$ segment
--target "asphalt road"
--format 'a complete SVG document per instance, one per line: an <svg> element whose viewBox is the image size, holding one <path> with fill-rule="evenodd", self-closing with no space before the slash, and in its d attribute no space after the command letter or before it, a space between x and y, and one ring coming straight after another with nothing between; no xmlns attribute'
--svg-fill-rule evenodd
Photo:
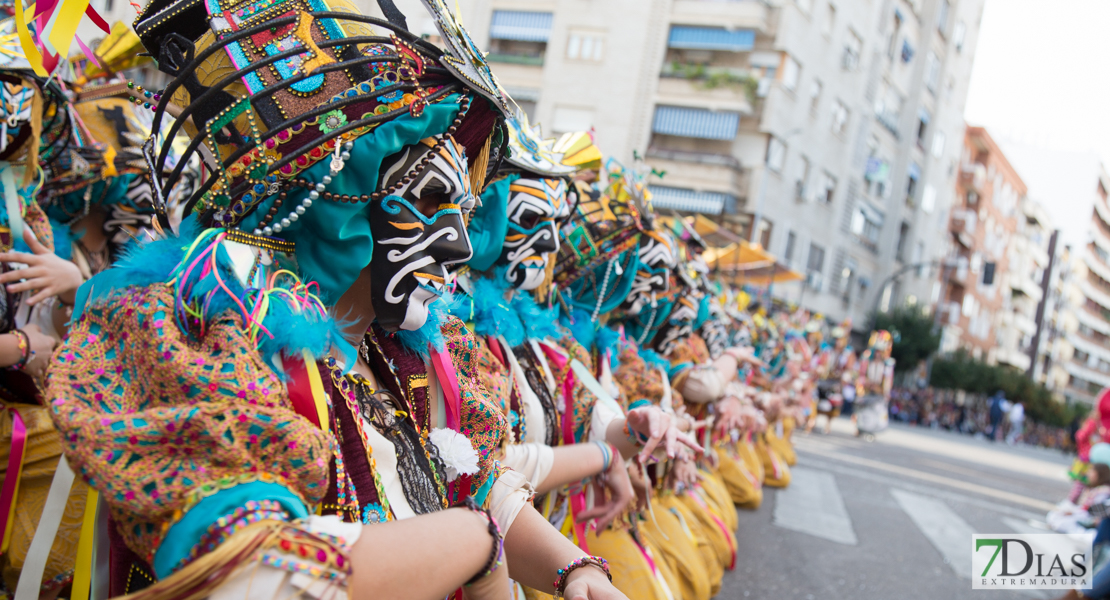
<svg viewBox="0 0 1110 600"><path fill-rule="evenodd" d="M972 533L1044 533L1043 514L1071 490L1066 474L1070 459L1057 452L1027 447L1013 447L948 432L893 425L870 443L854 437L849 422L840 418L829 435L795 433L794 441L799 457L788 490L766 490L763 505L756 511L740 511L737 567L726 576L718 599L831 600L871 600L1053 598L1057 592L1012 592L971 590L970 543Z"/></svg>

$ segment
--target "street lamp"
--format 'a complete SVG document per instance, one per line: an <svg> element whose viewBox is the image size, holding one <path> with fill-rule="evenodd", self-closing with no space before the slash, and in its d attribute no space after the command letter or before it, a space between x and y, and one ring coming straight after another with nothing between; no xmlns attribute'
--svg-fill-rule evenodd
<svg viewBox="0 0 1110 600"><path fill-rule="evenodd" d="M769 154L765 156L764 169L761 175L761 179L756 204L756 210L753 216L751 233L749 241L753 244L758 243L759 235L759 229L761 224L765 201L768 171L768 164ZM801 128L796 128L780 138L785 148L787 141L794 136L805 131Z"/></svg>

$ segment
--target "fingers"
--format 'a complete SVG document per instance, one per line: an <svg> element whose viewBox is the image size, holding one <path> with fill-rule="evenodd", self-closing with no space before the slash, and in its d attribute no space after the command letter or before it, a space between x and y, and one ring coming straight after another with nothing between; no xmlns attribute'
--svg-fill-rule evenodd
<svg viewBox="0 0 1110 600"><path fill-rule="evenodd" d="M15 263L28 264L28 265L40 263L41 259L37 255L13 251L0 253L0 262Z"/></svg>
<svg viewBox="0 0 1110 600"><path fill-rule="evenodd" d="M674 459L676 454L677 448L676 439L679 432L674 427L670 427L666 430L665 437L665 447L668 458Z"/></svg>
<svg viewBox="0 0 1110 600"><path fill-rule="evenodd" d="M51 253L51 250L47 248L36 239L33 232L29 227L25 227L23 231L23 237L28 246L34 254L39 255L49 253Z"/></svg>
<svg viewBox="0 0 1110 600"><path fill-rule="evenodd" d="M48 287L41 289L26 301L28 305L33 306L55 295L54 289L52 285L49 285Z"/></svg>

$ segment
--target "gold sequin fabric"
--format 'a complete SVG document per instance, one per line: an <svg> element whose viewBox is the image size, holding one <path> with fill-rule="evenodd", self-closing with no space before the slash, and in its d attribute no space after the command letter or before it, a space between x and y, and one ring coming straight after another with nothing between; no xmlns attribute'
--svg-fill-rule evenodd
<svg viewBox="0 0 1110 600"><path fill-rule="evenodd" d="M68 339L55 353L46 395L72 468L88 483L99 490L129 547L149 561L173 520L200 499L247 480L279 481L310 504L318 503L327 490L330 441L317 427L294 411L283 386L244 332L241 320L230 312L211 320L203 338L197 343L185 337L174 318L174 299L168 284L119 290L91 307L71 327Z"/></svg>

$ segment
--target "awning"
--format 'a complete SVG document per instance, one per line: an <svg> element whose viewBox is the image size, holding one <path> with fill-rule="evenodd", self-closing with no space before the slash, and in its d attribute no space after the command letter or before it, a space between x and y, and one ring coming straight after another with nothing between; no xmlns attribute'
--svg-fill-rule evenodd
<svg viewBox="0 0 1110 600"><path fill-rule="evenodd" d="M919 180L921 176L920 166L915 162L911 162L908 168L907 173L910 178L917 180Z"/></svg>
<svg viewBox="0 0 1110 600"><path fill-rule="evenodd" d="M790 269L781 263L776 262L774 264L753 269L742 271L735 274L722 274L721 279L728 281L736 285L766 286L772 284L778 284L802 280L804 276L800 273Z"/></svg>
<svg viewBox="0 0 1110 600"><path fill-rule="evenodd" d="M668 106L656 106L652 131L661 134L695 138L719 140L733 140L736 136L740 119L740 113L728 111L712 111L703 109Z"/></svg>
<svg viewBox="0 0 1110 600"><path fill-rule="evenodd" d="M722 272L734 272L755 269L775 264L775 257L758 245L743 240L737 242L721 248L711 248L702 255L711 269L716 269Z"/></svg>
<svg viewBox="0 0 1110 600"><path fill-rule="evenodd" d="M717 50L738 52L751 50L754 46L755 36L755 31L743 29L731 30L715 27L671 26L668 46L672 48L703 50Z"/></svg>
<svg viewBox="0 0 1110 600"><path fill-rule="evenodd" d="M490 30L490 39L498 39L537 42L547 42L549 38L553 20L553 13L535 12L494 10Z"/></svg>
<svg viewBox="0 0 1110 600"><path fill-rule="evenodd" d="M866 220L875 224L881 227L885 220L884 214L866 202L861 202L859 208Z"/></svg>
<svg viewBox="0 0 1110 600"><path fill-rule="evenodd" d="M649 190L652 195L652 203L656 209L670 209L689 212L712 214L721 214L729 198L727 194L716 192L700 192L691 189L649 185Z"/></svg>

